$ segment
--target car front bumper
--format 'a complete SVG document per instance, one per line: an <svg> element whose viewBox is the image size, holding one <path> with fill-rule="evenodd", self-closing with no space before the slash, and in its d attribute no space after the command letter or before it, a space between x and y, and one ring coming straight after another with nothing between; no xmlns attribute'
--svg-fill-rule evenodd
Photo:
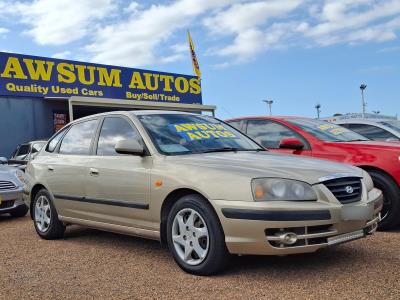
<svg viewBox="0 0 400 300"><path fill-rule="evenodd" d="M383 199L381 191L376 188L365 194L360 201L348 204L342 204L333 197L325 196L317 201L282 201L260 202L213 200L212 202L221 222L225 235L225 239L228 250L233 254L278 255L313 252L321 248L361 238L374 232L380 219L380 210L382 209Z"/></svg>
<svg viewBox="0 0 400 300"><path fill-rule="evenodd" d="M11 212L21 206L25 206L25 204L23 200L23 192L22 188L6 191L2 191L0 194L1 199L0 210L0 214L3 214Z"/></svg>

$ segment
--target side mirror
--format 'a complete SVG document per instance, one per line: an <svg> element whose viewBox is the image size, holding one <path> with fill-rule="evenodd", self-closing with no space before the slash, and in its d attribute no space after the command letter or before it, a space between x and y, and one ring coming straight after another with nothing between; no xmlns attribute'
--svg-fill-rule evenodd
<svg viewBox="0 0 400 300"><path fill-rule="evenodd" d="M8 159L4 157L0 157L0 164L7 164L8 163Z"/></svg>
<svg viewBox="0 0 400 300"><path fill-rule="evenodd" d="M116 143L115 147L115 151L120 154L126 154L142 156L144 153L144 147L136 140L121 140Z"/></svg>
<svg viewBox="0 0 400 300"><path fill-rule="evenodd" d="M304 145L301 140L300 140L296 138L284 138L286 139L282 139L280 143L279 148L283 149L287 149L300 150L304 148Z"/></svg>

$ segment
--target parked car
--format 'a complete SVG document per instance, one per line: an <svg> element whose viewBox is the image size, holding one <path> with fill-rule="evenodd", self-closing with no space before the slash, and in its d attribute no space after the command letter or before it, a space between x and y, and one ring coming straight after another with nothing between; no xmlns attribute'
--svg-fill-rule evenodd
<svg viewBox="0 0 400 300"><path fill-rule="evenodd" d="M201 275L213 274L225 267L229 254L252 254L279 255L312 252L327 246L360 238L376 230L382 203L382 192L374 188L370 176L360 169L352 166L319 160L278 155L268 152L259 145L227 124L211 117L180 112L152 111L113 112L86 117L75 121L56 134L35 158L28 163L27 174L30 186L26 201L30 208L36 231L44 240L63 237L66 224L77 224L104 230L158 239L167 244L177 264L185 271Z"/></svg>
<svg viewBox="0 0 400 300"><path fill-rule="evenodd" d="M332 160L354 165L362 168L370 174L376 187L383 191L384 201L380 226L381 230L392 229L400 223L400 196L399 192L400 176L400 144L395 143L371 141L364 137L346 128L325 121L298 117L252 117L248 118L242 118L226 121L254 139L263 146L275 152L307 156Z"/></svg>
<svg viewBox="0 0 400 300"><path fill-rule="evenodd" d="M400 141L400 121L396 120L384 119L343 119L343 120L332 118L331 122L332 122L356 132L372 140L383 141Z"/></svg>
<svg viewBox="0 0 400 300"><path fill-rule="evenodd" d="M9 214L15 217L22 217L26 215L28 211L28 206L24 204L23 197L23 184L24 176L23 172L15 168L5 165L0 165L0 214Z"/></svg>
<svg viewBox="0 0 400 300"><path fill-rule="evenodd" d="M8 164L17 167L22 170L24 171L27 163L37 155L37 154L46 143L46 141L33 141L19 145L8 162Z"/></svg>

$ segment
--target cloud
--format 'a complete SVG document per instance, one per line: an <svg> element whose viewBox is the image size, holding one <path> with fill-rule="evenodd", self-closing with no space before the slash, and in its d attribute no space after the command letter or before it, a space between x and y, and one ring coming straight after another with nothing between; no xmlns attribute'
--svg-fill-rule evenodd
<svg viewBox="0 0 400 300"><path fill-rule="evenodd" d="M392 47L387 47L383 48L378 51L380 53L385 53L396 52L400 52L400 46L394 46Z"/></svg>
<svg viewBox="0 0 400 300"><path fill-rule="evenodd" d="M193 25L196 18L210 10L223 7L234 2L233 0L177 0L167 4L155 4L145 8L139 8L126 19L123 19L115 23L100 27L94 34L93 41L84 48L93 55L93 61L98 62L136 66L152 64L162 61L157 51L162 44L167 43L175 32Z"/></svg>
<svg viewBox="0 0 400 300"><path fill-rule="evenodd" d="M69 58L71 55L72 54L71 51L62 51L64 52L59 52L52 55L52 58L56 58L61 59Z"/></svg>
<svg viewBox="0 0 400 300"><path fill-rule="evenodd" d="M17 2L12 4L14 13L21 17L20 21L28 26L28 29L24 32L33 37L34 41L41 45L64 45L81 39L89 34L91 27L93 27L96 21L100 20L112 12L116 7L111 0L98 0L94 1L88 0L71 1L67 0L36 0L29 2Z"/></svg>
<svg viewBox="0 0 400 300"><path fill-rule="evenodd" d="M3 36L5 36L9 31L7 28L1 27L0 28L0 37Z"/></svg>

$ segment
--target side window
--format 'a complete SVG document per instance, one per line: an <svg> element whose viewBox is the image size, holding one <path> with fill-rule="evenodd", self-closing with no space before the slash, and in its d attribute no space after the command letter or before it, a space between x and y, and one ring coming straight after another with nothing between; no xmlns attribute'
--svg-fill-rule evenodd
<svg viewBox="0 0 400 300"><path fill-rule="evenodd" d="M57 132L57 133L50 141L47 145L46 149L44 149L48 152L54 152L55 149L60 140L64 134L67 129L68 131L68 127L67 127Z"/></svg>
<svg viewBox="0 0 400 300"><path fill-rule="evenodd" d="M307 144L303 137L287 127L281 124L272 121L262 120L249 120L247 127L247 134L255 140L264 147L272 149L278 149L280 144L281 140L285 138L296 138L302 141L306 146Z"/></svg>
<svg viewBox="0 0 400 300"><path fill-rule="evenodd" d="M121 140L127 140L134 139L141 140L139 132L135 129L133 127L130 122L123 118L119 117L108 117L104 119L104 121L100 133L97 148L97 155L107 156L114 155L120 155L116 153L114 148L117 142Z"/></svg>
<svg viewBox="0 0 400 300"><path fill-rule="evenodd" d="M370 139L375 140L381 140L383 141L391 139L394 140L399 140L396 136L385 130L376 126L364 124L348 124L347 128L356 132Z"/></svg>
<svg viewBox="0 0 400 300"><path fill-rule="evenodd" d="M227 122L228 124L232 126L238 130L243 132L243 123L240 119L240 121L231 121Z"/></svg>
<svg viewBox="0 0 400 300"><path fill-rule="evenodd" d="M66 134L61 143L59 153L64 154L86 155L90 155L90 148L91 142L97 128L98 120L89 120L91 121L86 121L72 126L71 128Z"/></svg>
<svg viewBox="0 0 400 300"><path fill-rule="evenodd" d="M29 154L30 149L30 145L28 144L23 144L21 145L20 145L18 149L16 154L15 155L16 158L21 159Z"/></svg>

